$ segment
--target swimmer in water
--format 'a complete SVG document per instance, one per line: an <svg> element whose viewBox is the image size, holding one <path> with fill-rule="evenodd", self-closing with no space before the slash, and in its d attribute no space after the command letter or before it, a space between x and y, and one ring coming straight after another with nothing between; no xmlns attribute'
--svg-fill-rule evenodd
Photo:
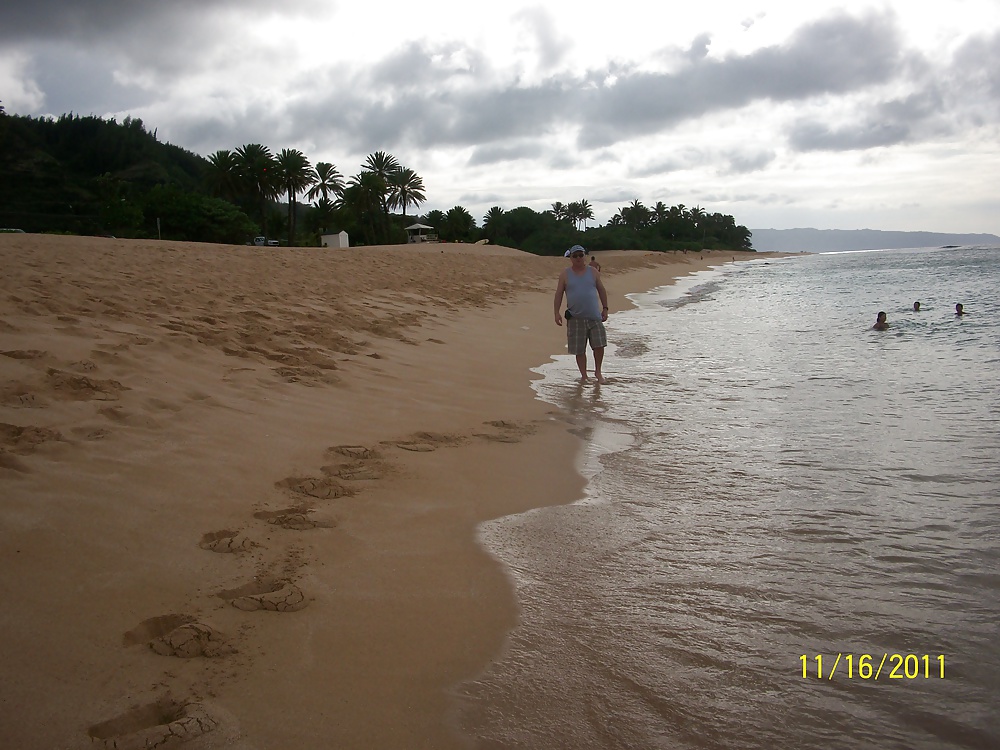
<svg viewBox="0 0 1000 750"><path fill-rule="evenodd" d="M955 315L959 317L965 315L964 309L962 303L957 303L955 309Z"/></svg>
<svg viewBox="0 0 1000 750"><path fill-rule="evenodd" d="M880 331L888 329L889 325L887 321L887 315L884 311L880 311L877 315L877 319L875 323L872 328Z"/></svg>

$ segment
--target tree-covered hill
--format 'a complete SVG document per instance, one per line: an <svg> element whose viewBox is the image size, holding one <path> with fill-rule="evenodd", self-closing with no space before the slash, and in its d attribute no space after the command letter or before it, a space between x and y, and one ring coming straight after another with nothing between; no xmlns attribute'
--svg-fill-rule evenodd
<svg viewBox="0 0 1000 750"><path fill-rule="evenodd" d="M35 232L60 232L148 237L157 237L156 219L161 219L164 237L223 242L242 242L257 229L237 207L209 196L202 187L207 164L204 158L173 145L159 142L154 132L148 132L140 119L126 118L124 122L70 114L55 118L37 118L0 114L0 225Z"/></svg>

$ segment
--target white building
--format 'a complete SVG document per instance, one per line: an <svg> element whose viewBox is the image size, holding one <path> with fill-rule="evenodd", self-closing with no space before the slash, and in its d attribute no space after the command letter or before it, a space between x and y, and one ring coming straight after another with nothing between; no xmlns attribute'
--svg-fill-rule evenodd
<svg viewBox="0 0 1000 750"><path fill-rule="evenodd" d="M337 234L327 234L321 236L321 247L338 248L349 248L349 239L346 231L342 231Z"/></svg>

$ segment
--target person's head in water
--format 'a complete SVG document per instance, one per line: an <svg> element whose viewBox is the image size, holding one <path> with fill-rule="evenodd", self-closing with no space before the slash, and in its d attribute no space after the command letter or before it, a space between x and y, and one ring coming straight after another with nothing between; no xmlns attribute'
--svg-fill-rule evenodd
<svg viewBox="0 0 1000 750"><path fill-rule="evenodd" d="M879 330L883 330L888 328L887 315L885 311L880 311L877 315L877 319L872 329Z"/></svg>
<svg viewBox="0 0 1000 750"><path fill-rule="evenodd" d="M916 311L920 311L920 304L922 304L918 301L913 302L913 310Z"/></svg>
<svg viewBox="0 0 1000 750"><path fill-rule="evenodd" d="M961 303L957 303L955 308L956 312L954 313L958 316L960 316L964 315L964 311L963 304Z"/></svg>

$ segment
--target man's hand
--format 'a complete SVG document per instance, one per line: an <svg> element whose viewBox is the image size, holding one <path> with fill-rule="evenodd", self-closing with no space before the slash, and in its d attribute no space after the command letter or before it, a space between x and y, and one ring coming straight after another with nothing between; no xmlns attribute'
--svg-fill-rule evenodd
<svg viewBox="0 0 1000 750"><path fill-rule="evenodd" d="M562 326L563 324L563 319L561 314L557 312L556 311L555 317L555 321L558 326Z"/></svg>

